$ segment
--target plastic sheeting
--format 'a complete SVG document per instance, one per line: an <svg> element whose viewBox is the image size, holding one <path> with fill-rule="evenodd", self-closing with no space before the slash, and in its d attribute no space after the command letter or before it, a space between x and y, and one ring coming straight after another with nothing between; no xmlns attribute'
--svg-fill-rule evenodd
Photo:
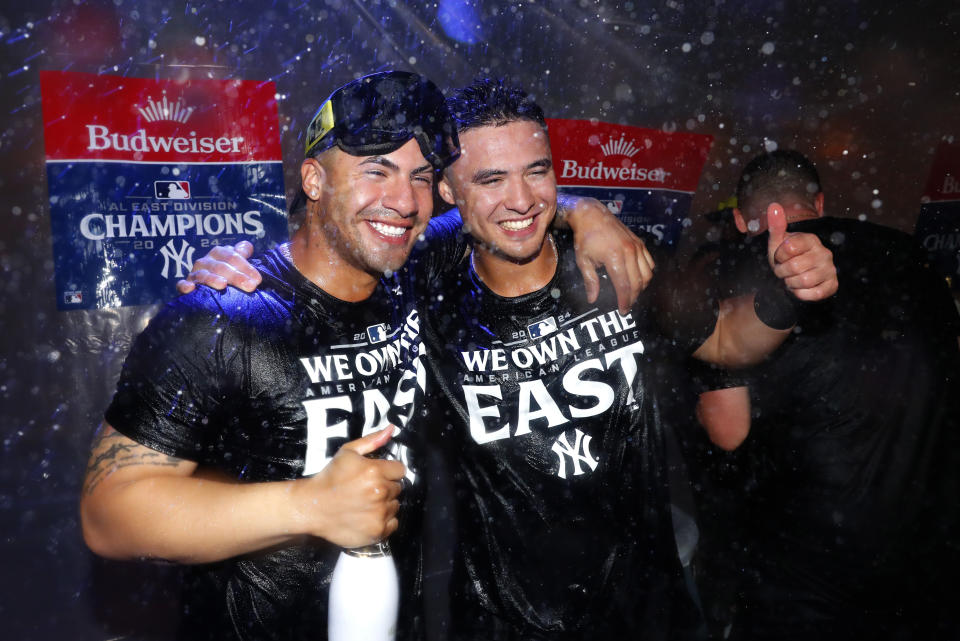
<svg viewBox="0 0 960 641"><path fill-rule="evenodd" d="M0 608L4 639L168 639L175 625L176 568L101 562L86 552L79 535L77 501L90 439L108 399L130 339L152 314L152 308L57 312L43 150L38 69L51 69L173 79L194 75L276 81L288 195L295 188L300 132L327 92L357 75L390 68L414 69L451 88L481 73L509 77L529 88L553 118L582 118L713 135L716 140L694 204L694 211L709 211L731 193L741 164L762 148L794 146L811 153L823 171L830 211L912 230L933 148L959 130L958 8L951 2L812 3L804 1L609 2L442 0L431 3L349 0L256 2L209 0L199 2L41 0L6 3L0 11L0 167L0 269L0 404L0 528L2 532Z"/></svg>

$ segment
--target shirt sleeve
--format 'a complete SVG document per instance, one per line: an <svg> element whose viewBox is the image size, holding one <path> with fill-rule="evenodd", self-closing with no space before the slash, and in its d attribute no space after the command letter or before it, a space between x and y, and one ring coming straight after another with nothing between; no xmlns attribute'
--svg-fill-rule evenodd
<svg viewBox="0 0 960 641"><path fill-rule="evenodd" d="M696 393L700 394L705 392L749 385L752 371L748 369L732 371L722 367L693 358L689 358L687 362L691 383Z"/></svg>
<svg viewBox="0 0 960 641"><path fill-rule="evenodd" d="M125 361L114 397L105 414L106 419L116 430L143 445L168 455L204 463L215 449L215 440L210 433L221 407L223 377L220 366L224 361L224 334L225 314L210 309L217 299L208 288L199 288L194 293L167 304L136 339Z"/></svg>

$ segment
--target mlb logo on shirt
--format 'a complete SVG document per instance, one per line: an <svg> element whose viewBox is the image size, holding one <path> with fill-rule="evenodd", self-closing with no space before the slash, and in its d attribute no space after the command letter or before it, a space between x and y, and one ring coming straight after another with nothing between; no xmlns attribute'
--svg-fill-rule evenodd
<svg viewBox="0 0 960 641"><path fill-rule="evenodd" d="M528 334L530 338L538 338L549 335L557 330L557 325L556 321L552 316L527 326Z"/></svg>
<svg viewBox="0 0 960 641"><path fill-rule="evenodd" d="M380 324L367 327L367 331L368 338L371 343L378 343L386 340L388 329L387 324Z"/></svg>
<svg viewBox="0 0 960 641"><path fill-rule="evenodd" d="M155 197L158 199L190 199L190 185L189 181L155 181L154 184Z"/></svg>
<svg viewBox="0 0 960 641"><path fill-rule="evenodd" d="M64 304L78 304L82 303L82 292L78 291L71 291L67 292L64 292Z"/></svg>

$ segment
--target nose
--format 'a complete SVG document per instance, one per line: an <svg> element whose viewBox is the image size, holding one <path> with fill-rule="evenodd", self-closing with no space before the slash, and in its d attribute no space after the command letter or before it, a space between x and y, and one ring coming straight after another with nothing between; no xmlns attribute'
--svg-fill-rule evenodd
<svg viewBox="0 0 960 641"><path fill-rule="evenodd" d="M382 200L383 206L394 211L404 218L410 217L416 215L419 209L419 204L412 183L404 177L396 177L390 184Z"/></svg>
<svg viewBox="0 0 960 641"><path fill-rule="evenodd" d="M511 210L523 214L527 213L536 203L536 198L530 186L525 179L519 178L509 182L505 199L505 206Z"/></svg>

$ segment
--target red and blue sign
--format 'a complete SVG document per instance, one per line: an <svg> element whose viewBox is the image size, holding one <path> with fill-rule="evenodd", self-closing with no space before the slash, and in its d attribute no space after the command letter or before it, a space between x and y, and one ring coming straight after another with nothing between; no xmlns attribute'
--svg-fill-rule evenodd
<svg viewBox="0 0 960 641"><path fill-rule="evenodd" d="M188 272L194 258L205 254L212 246L250 240L260 252L288 237L275 86L272 82L203 79L155 80L46 70L40 74L58 307L63 310L101 308L156 303L175 295L174 283Z"/></svg>
<svg viewBox="0 0 960 641"><path fill-rule="evenodd" d="M686 133L670 133L658 130L587 120L548 119L548 123L554 167L559 187L566 193L594 197L601 201L631 229L658 244L671 247L676 245L690 211L690 205L713 140L711 136Z"/></svg>
<svg viewBox="0 0 960 641"><path fill-rule="evenodd" d="M933 263L943 275L950 279L954 291L960 291L960 143L942 142L936 150L932 167L928 178L914 235L931 257Z"/></svg>

